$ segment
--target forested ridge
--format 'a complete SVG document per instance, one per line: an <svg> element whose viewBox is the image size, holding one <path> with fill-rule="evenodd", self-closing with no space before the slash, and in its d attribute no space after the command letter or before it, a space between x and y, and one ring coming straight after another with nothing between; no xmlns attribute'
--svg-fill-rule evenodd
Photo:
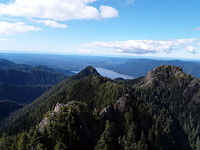
<svg viewBox="0 0 200 150"><path fill-rule="evenodd" d="M145 76L137 79L116 81L100 76L96 70L90 66L86 68L78 74L70 77L54 86L30 104L14 113L8 118L1 123L1 130L0 149L5 150L64 150L71 149L82 150L86 149L91 150L167 150L200 150L200 130L199 126L200 116L199 108L200 90L200 80L189 75L183 72L182 68L168 65L162 65L152 70Z"/></svg>
<svg viewBox="0 0 200 150"><path fill-rule="evenodd" d="M10 61L4 59L0 59L0 82L1 82L13 85L21 86L25 86L44 85L54 85L63 80L66 78L67 78L67 76L48 67L40 65L38 66L31 66L24 64L16 64Z"/></svg>
<svg viewBox="0 0 200 150"><path fill-rule="evenodd" d="M48 67L40 65L36 66L30 66L26 64L15 64L15 63L5 59L0 59L0 106L1 110L0 117L0 121L9 115L9 114L25 105L26 104L30 103L54 85L67 78L69 76L67 76L52 69Z"/></svg>
<svg viewBox="0 0 200 150"><path fill-rule="evenodd" d="M43 93L48 89L54 85L67 78L68 76L65 75L45 66L40 65L35 67L24 64L15 64L15 63L5 59L0 59L0 101L3 100L10 100L15 102L20 103L26 104L31 102Z"/></svg>

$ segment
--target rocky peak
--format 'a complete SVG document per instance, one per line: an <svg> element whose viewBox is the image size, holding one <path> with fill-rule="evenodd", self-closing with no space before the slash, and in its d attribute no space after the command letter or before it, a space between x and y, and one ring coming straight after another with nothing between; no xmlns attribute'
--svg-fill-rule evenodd
<svg viewBox="0 0 200 150"><path fill-rule="evenodd" d="M178 67L170 65L162 65L156 68L151 71L149 71L147 75L142 79L142 85L140 86L155 86L153 87L161 86L163 87L169 84L172 84L174 81L179 80L190 80L194 78L192 76L185 73L184 73L181 67Z"/></svg>
<svg viewBox="0 0 200 150"><path fill-rule="evenodd" d="M93 74L100 75L97 71L96 69L91 66L89 66L87 67L81 71L81 72L86 74L87 76Z"/></svg>
<svg viewBox="0 0 200 150"><path fill-rule="evenodd" d="M90 75L95 74L96 75L100 75L97 71L96 69L91 66L89 66L87 67L80 72L74 76L71 76L75 79L81 79Z"/></svg>

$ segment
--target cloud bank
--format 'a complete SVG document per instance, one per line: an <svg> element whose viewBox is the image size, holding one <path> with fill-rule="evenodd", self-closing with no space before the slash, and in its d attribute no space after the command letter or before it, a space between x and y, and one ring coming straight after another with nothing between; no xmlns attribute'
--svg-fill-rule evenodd
<svg viewBox="0 0 200 150"><path fill-rule="evenodd" d="M52 20L36 20L33 22L42 23L46 26L48 26L52 28L67 28L67 25L63 24L60 24Z"/></svg>
<svg viewBox="0 0 200 150"><path fill-rule="evenodd" d="M96 1L97 0L14 0L9 3L5 4L0 4L0 16L5 15L13 16L18 17L28 17L45 19L49 19L59 21L75 20L90 19L96 19L118 17L118 12L115 8L108 6L101 5L98 9L90 5L92 3Z"/></svg>
<svg viewBox="0 0 200 150"><path fill-rule="evenodd" d="M169 53L176 49L184 49L192 53L197 53L196 49L195 47L199 46L200 39L176 39L172 40L134 40L122 41L104 42L94 42L87 44L81 45L84 46L92 46L97 47L110 48L115 50L116 52L121 53L127 53L142 54L146 54L153 53L153 54L161 52L162 53Z"/></svg>
<svg viewBox="0 0 200 150"><path fill-rule="evenodd" d="M110 6L106 6L102 5L98 8L91 5L98 0L10 0L8 3L4 4L0 2L0 18L4 18L0 24L1 28L0 29L0 35L9 35L21 32L34 31L42 30L40 28L28 25L25 25L25 18L30 20L30 21L39 23L46 26L53 28L67 28L67 25L59 23L57 22L60 21L77 20L81 20L85 19L86 20L93 19L100 20L98 19L109 18L118 17L118 11L114 8Z"/></svg>
<svg viewBox="0 0 200 150"><path fill-rule="evenodd" d="M0 35L10 35L16 33L21 33L31 31L37 31L42 30L41 28L27 25L23 22L18 22L12 23L3 21L1 22L0 23Z"/></svg>

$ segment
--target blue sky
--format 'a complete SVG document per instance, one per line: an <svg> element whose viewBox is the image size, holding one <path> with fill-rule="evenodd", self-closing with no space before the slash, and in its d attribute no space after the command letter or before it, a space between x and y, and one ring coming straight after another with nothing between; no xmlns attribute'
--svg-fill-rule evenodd
<svg viewBox="0 0 200 150"><path fill-rule="evenodd" d="M47 52L64 53L69 53L103 55L142 56L178 58L200 59L200 1L198 0L75 0L1 0L0 3L0 50L5 51Z"/></svg>

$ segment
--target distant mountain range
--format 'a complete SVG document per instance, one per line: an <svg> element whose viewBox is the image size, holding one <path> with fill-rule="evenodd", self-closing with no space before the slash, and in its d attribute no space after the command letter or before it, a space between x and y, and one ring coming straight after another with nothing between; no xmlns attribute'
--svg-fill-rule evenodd
<svg viewBox="0 0 200 150"><path fill-rule="evenodd" d="M200 78L200 72L199 74L200 66L200 60L186 60L170 59L172 60L166 59L144 58L139 58L132 56L132 58L130 57L121 57L117 56L113 57L105 56L98 56L76 55L66 55L44 54L30 54L16 53L18 54L10 53L0 53L0 57L14 62L20 64L28 64L32 66L42 65L47 66L65 74L70 76L74 74L70 71L79 71L83 70L87 66L91 65L96 68L102 68L111 70L121 74L128 75L137 78L143 76L144 76L150 71L156 67L162 65L172 65L182 67L184 72L185 72L192 75L192 76Z"/></svg>
<svg viewBox="0 0 200 150"><path fill-rule="evenodd" d="M145 75L150 71L156 67L162 65L171 65L178 66L183 68L183 71L196 77L200 77L200 71L199 73L200 67L200 62L198 61L193 61L175 60L164 60L146 59L130 59L125 62L121 64L112 65L112 64L105 65L105 68L110 69L119 73L126 74L137 78Z"/></svg>
<svg viewBox="0 0 200 150"><path fill-rule="evenodd" d="M50 88L54 85L67 78L68 76L65 75L45 66L37 66L33 67L25 64L15 64L15 63L8 60L2 59L0 59L0 107L2 108L6 108L8 113L5 112L0 114L5 114L2 116L0 116L0 120L5 116L9 114L11 112L22 107L23 106L19 104L28 104L41 95Z"/></svg>
<svg viewBox="0 0 200 150"><path fill-rule="evenodd" d="M71 76L54 86L30 104L14 112L7 118L1 121L1 130L0 149L39 149L58 150L73 149L80 150L84 149L91 150L100 150L104 149L108 150L125 150L129 149L140 150L178 150L198 150L200 147L200 110L199 106L200 88L200 80L188 74L184 73L182 68L169 65L162 65L149 71L146 76L130 80L113 80L101 76L92 66L88 66L76 75Z"/></svg>

